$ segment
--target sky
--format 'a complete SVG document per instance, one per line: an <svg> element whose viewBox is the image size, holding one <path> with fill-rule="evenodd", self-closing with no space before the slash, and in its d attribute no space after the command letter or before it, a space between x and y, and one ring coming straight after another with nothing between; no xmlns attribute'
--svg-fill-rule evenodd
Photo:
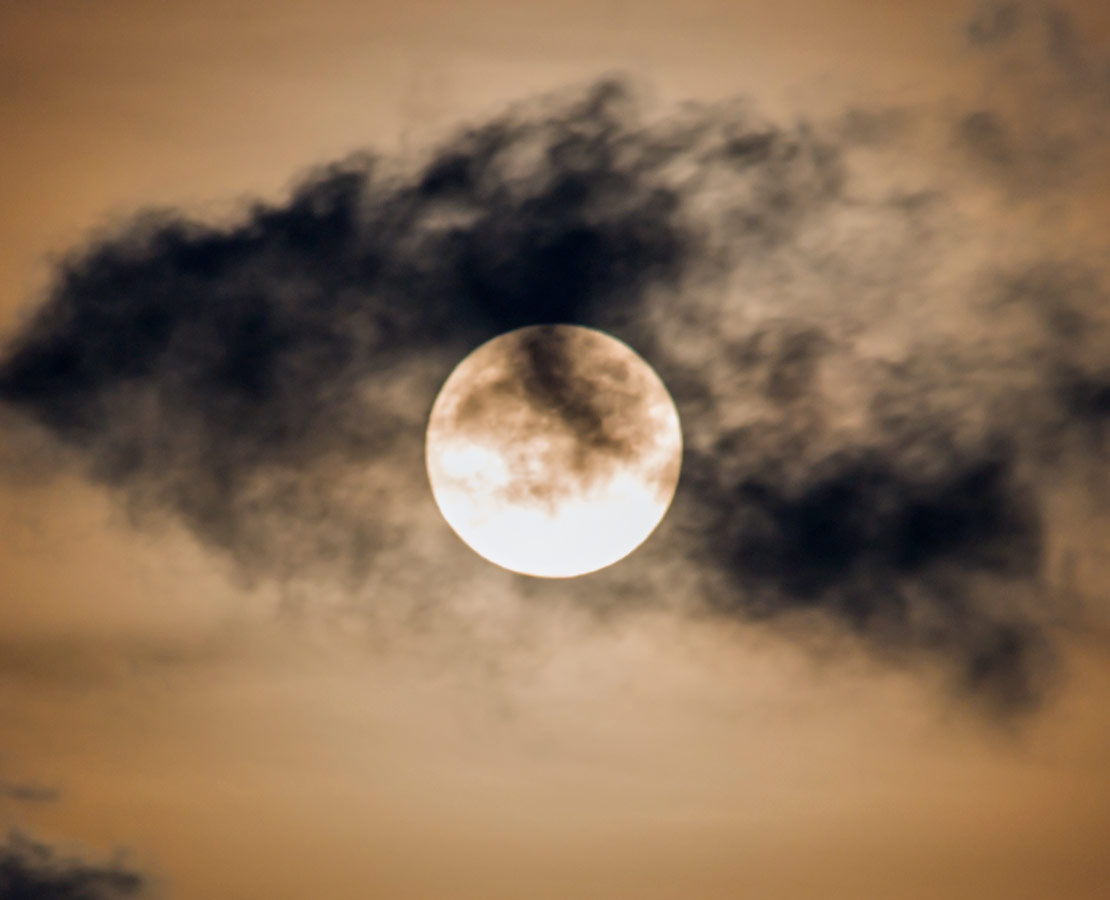
<svg viewBox="0 0 1110 900"><path fill-rule="evenodd" d="M422 898L1004 898L1102 898L1110 875L1104 840L1110 826L1110 604L1108 295L1110 16L1099 2L882 4L863 0L353 3L16 0L0 13L0 745L0 898ZM423 430L439 384L476 345L516 326L555 322L589 325L619 336L652 364L676 400L686 452L675 503L656 533L625 561L581 579L546 581L504 572L468 551L438 515L424 475Z"/></svg>

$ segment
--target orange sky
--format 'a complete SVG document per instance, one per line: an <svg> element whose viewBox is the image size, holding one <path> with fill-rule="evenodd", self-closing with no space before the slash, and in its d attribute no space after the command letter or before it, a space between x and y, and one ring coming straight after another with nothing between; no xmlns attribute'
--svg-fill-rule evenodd
<svg viewBox="0 0 1110 900"><path fill-rule="evenodd" d="M168 898L385 900L597 898L601 900L727 899L1101 900L1110 881L1110 711L1110 666L1096 632L1080 629L1067 638L1068 676L1045 709L1011 728L984 721L945 694L935 679L840 652L816 660L781 634L647 613L597 622L571 605L523 611L498 604L510 576L491 575L460 620L433 615L416 623L388 609L353 616L341 588L250 584L171 520L138 527L118 499L76 477L48 478L0 434L0 457L17 475L0 482L0 777L59 786L57 802L28 804L0 797L0 822L103 855L120 846ZM40 0L0 6L0 334L12 333L47 285L52 260L142 206L169 206L224 220L249 196L280 197L300 172L365 146L403 152L528 95L620 70L642 80L660 109L681 100L750 95L774 115L900 102L948 104L987 90L959 27L967 5L953 0L898 5L867 0L573 0L368 3L337 0L228 3ZM1110 565L1106 519L1079 536L1078 577L1096 592ZM1085 241L1106 221L1101 182L1078 201L1068 222ZM1105 10L1093 0L1070 4L1089 39L1110 36ZM1108 630L1105 604L1091 618ZM374 604L371 584L356 601Z"/></svg>

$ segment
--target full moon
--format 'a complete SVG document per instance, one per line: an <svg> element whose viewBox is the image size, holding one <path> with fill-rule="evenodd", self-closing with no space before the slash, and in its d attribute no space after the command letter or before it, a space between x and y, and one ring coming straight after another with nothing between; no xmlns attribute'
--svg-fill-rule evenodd
<svg viewBox="0 0 1110 900"><path fill-rule="evenodd" d="M648 363L623 342L594 329L567 325L531 326L503 334L478 347L457 366L445 382L432 408L426 438L426 464L434 499L449 525L470 548L486 559L513 572L548 578L572 577L595 571L626 557L650 535L666 513L678 483L683 443L677 410L665 386Z"/></svg>

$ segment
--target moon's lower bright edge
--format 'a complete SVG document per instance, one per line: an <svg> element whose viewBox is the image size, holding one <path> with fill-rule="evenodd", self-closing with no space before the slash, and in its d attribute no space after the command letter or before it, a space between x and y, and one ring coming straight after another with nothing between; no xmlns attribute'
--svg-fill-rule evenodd
<svg viewBox="0 0 1110 900"><path fill-rule="evenodd" d="M578 576L609 566L631 553L652 533L667 511L678 483L682 453L681 425L673 400L652 367L626 344L602 332L580 326L544 324L504 333L475 349L449 375L432 407L426 437L426 465L434 498L447 523L470 548L489 561L511 571L536 577L559 578Z"/></svg>

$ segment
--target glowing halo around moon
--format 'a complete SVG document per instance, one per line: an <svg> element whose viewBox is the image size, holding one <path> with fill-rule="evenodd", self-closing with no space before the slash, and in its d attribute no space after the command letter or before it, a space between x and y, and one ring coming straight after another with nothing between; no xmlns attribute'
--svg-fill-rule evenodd
<svg viewBox="0 0 1110 900"><path fill-rule="evenodd" d="M635 550L659 524L672 501L681 469L682 441L678 412L665 386L648 363L622 342L595 329L566 325L531 326L500 335L475 349L450 374L433 404L426 435L426 465L434 499L448 524L467 545L482 557L510 571L538 577L561 578L582 575L611 565Z"/></svg>

